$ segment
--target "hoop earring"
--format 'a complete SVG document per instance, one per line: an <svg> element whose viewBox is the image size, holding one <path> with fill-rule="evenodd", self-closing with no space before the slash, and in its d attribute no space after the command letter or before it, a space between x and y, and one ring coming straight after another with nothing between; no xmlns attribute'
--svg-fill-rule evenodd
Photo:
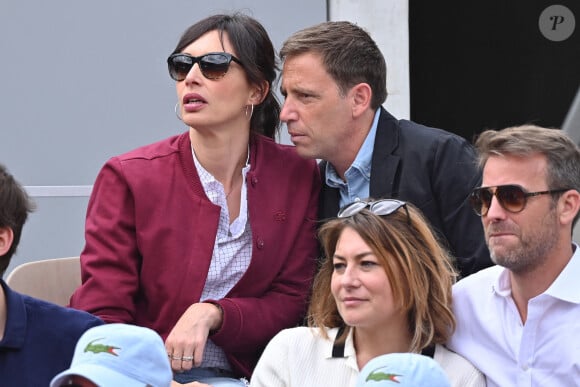
<svg viewBox="0 0 580 387"><path fill-rule="evenodd" d="M178 101L175 105L174 110L175 114L179 120L183 122L183 120L181 116L180 116L178 111L179 103Z"/></svg>
<svg viewBox="0 0 580 387"><path fill-rule="evenodd" d="M245 110L245 114L249 121L250 120L251 120L253 114L254 108L254 104L250 104L252 105L246 105ZM249 115L248 114L248 107L251 106L251 109Z"/></svg>

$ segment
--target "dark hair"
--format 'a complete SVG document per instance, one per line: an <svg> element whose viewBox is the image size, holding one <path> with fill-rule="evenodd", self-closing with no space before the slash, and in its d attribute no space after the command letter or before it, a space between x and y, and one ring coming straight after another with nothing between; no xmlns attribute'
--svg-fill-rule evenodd
<svg viewBox="0 0 580 387"><path fill-rule="evenodd" d="M342 95L346 95L347 91L358 83L367 83L372 91L371 107L376 110L387 98L386 81L386 65L384 57L375 42L365 30L352 23L344 21L328 21L302 30L295 33L285 41L280 52L281 60L310 52L320 55L326 70L337 84Z"/></svg>
<svg viewBox="0 0 580 387"><path fill-rule="evenodd" d="M7 170L4 166L0 164L0 228L8 228L12 229L13 235L13 242L6 254L0 256L0 275L3 275L9 264L12 256L15 252L19 242L23 226L26 221L29 212L33 211L34 205L23 188Z"/></svg>
<svg viewBox="0 0 580 387"><path fill-rule="evenodd" d="M279 129L280 105L274 94L272 85L276 78L277 64L273 45L264 27L256 20L244 14L236 13L231 15L219 14L208 17L190 26L182 35L172 54L180 52L190 44L208 32L216 30L220 32L220 39L223 46L223 33L225 32L235 51L233 54L241 60L248 80L252 84L261 85L264 81L268 81L269 89L262 103L254 107L254 111L250 123L250 130L274 139Z"/></svg>

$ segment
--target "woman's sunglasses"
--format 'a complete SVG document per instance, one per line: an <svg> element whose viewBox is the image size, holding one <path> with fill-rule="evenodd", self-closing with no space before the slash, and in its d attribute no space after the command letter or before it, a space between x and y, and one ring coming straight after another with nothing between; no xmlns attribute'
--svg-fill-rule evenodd
<svg viewBox="0 0 580 387"><path fill-rule="evenodd" d="M386 216L391 214L403 207L407 213L407 217L409 220L409 213L405 202L393 199L383 199L375 201L356 201L347 205L338 211L337 218L343 218L352 216L360 212L366 208L375 215Z"/></svg>
<svg viewBox="0 0 580 387"><path fill-rule="evenodd" d="M568 189L561 189L533 192L526 192L523 187L517 185L502 185L491 187L481 187L477 188L470 194L469 201L476 214L480 216L485 216L489 209L494 195L501 207L507 211L513 213L518 213L524 210L529 197L547 194L555 194L567 191Z"/></svg>
<svg viewBox="0 0 580 387"><path fill-rule="evenodd" d="M243 66L242 62L237 58L229 53L221 52L214 52L196 57L183 53L172 54L167 60L170 77L176 81L183 81L194 65L198 63L203 76L211 80L216 80L224 77L228 70L231 62L233 61Z"/></svg>

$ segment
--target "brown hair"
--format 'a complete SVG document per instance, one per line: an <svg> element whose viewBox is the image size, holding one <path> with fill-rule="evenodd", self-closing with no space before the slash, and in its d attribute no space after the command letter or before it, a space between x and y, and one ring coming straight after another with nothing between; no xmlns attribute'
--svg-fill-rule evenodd
<svg viewBox="0 0 580 387"><path fill-rule="evenodd" d="M475 146L479 154L478 164L482 169L490 156L498 156L511 155L523 157L535 154L541 154L545 156L547 161L546 182L549 189L574 189L580 192L580 149L565 132L557 129L546 128L533 125L523 125L499 130L487 130L481 133L476 140ZM573 226L577 223L579 212L574 219ZM554 195L552 200L557 201L559 195Z"/></svg>
<svg viewBox="0 0 580 387"><path fill-rule="evenodd" d="M355 24L345 21L330 21L321 23L299 31L290 36L283 44L280 54L282 60L309 52L313 52L321 56L325 69L338 85L341 95L346 95L348 90L358 83L367 83L372 91L371 109L377 110L387 98L386 79L386 65L384 57L375 42L365 30Z"/></svg>
<svg viewBox="0 0 580 387"><path fill-rule="evenodd" d="M429 345L446 342L455 327L455 320L451 307L451 288L456 276L450 256L437 240L427 222L418 209L407 202L408 213L402 208L387 216L378 216L365 209L349 217L333 219L324 224L319 231L319 237L325 253L325 259L315 279L308 317L308 325L319 327L323 336L327 337L325 328L333 328L346 325L339 313L330 288L333 266L332 258L339 238L345 228L350 228L357 232L378 258L384 269L392 287L394 299L399 301L400 308L407 313L410 332L412 340L409 352L419 352Z"/></svg>

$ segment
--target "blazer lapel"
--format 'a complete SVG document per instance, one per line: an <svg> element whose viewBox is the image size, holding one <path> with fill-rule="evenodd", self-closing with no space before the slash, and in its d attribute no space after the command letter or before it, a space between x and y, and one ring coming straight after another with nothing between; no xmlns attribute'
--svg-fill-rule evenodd
<svg viewBox="0 0 580 387"><path fill-rule="evenodd" d="M397 171L401 162L400 157L394 153L399 145L400 129L398 121L383 108L381 108L373 152L371 167L370 196L374 198L394 198L398 197L398 186L399 180L397 175Z"/></svg>
<svg viewBox="0 0 580 387"><path fill-rule="evenodd" d="M400 129L398 121L383 108L381 109L373 151L371 167L370 196L374 198L394 198L398 197L398 191L399 179L397 173L401 161L399 156L394 153L399 145ZM319 219L324 220L336 217L339 209L340 197L339 190L325 185L325 173L327 162L322 160L319 165L323 183L320 195L319 210Z"/></svg>
<svg viewBox="0 0 580 387"><path fill-rule="evenodd" d="M320 174L323 182L322 187L319 198L319 219L324 220L336 217L339 209L340 198L340 194L338 189L330 187L325 183L325 174L327 163L326 161L321 161L319 165L320 169Z"/></svg>

